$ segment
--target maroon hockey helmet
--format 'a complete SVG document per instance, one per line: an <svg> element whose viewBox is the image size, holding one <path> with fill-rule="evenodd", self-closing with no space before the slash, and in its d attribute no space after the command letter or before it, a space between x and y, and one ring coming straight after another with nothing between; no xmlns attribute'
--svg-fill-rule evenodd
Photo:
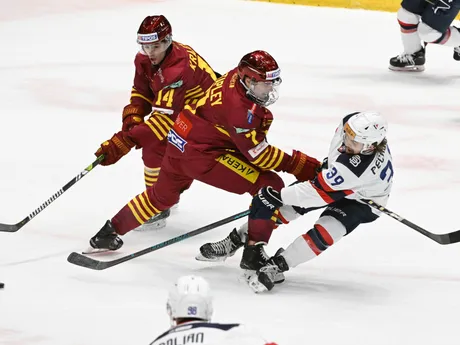
<svg viewBox="0 0 460 345"><path fill-rule="evenodd" d="M242 83L246 90L246 94L249 99L258 104L265 107L274 103L279 97L279 87L281 83L281 71L275 59L268 53L262 50L258 50L247 54L240 60L238 67L238 74ZM247 84L246 77L250 80L249 85Z"/></svg>
<svg viewBox="0 0 460 345"><path fill-rule="evenodd" d="M238 72L239 76L243 81L246 76L255 81L271 81L280 78L280 70L278 65L275 59L267 52L260 50L258 50L253 52L246 54L241 60L238 66Z"/></svg>
<svg viewBox="0 0 460 345"><path fill-rule="evenodd" d="M142 44L150 44L156 42L161 41L166 38L169 38L172 34L172 28L169 22L164 15L156 15L154 16L147 16L142 22L138 30L137 37L137 43Z"/></svg>

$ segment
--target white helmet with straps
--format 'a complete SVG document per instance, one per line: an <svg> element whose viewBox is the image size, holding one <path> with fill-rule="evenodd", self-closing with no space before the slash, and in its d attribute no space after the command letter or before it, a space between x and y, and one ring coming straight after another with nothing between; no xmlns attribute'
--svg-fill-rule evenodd
<svg viewBox="0 0 460 345"><path fill-rule="evenodd" d="M212 298L210 292L210 287L207 281L202 277L190 275L180 277L173 288L169 293L167 304L167 310L173 325L175 324L175 319L182 318L200 319L206 321L210 321L212 316L213 310Z"/></svg>
<svg viewBox="0 0 460 345"><path fill-rule="evenodd" d="M384 117L380 114L376 112L360 112L350 117L344 127L344 132L350 136L355 141L364 144L361 154L365 154L370 152L386 138L388 125Z"/></svg>

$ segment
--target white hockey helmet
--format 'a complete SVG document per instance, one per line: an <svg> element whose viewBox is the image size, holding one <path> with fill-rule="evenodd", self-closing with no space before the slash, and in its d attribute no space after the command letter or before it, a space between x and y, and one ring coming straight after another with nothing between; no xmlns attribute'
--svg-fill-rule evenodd
<svg viewBox="0 0 460 345"><path fill-rule="evenodd" d="M183 276L178 279L174 287L170 290L167 302L167 310L171 320L171 324L175 326L177 318L185 318L200 319L206 321L210 321L212 316L213 310L212 298L210 292L210 287L207 281L202 277L190 275L191 276Z"/></svg>
<svg viewBox="0 0 460 345"><path fill-rule="evenodd" d="M360 113L353 115L344 126L344 133L348 134L354 141L363 144L363 149L361 150L361 154L368 154L374 151L374 149L386 138L388 125L384 117L380 114L376 112L360 112Z"/></svg>

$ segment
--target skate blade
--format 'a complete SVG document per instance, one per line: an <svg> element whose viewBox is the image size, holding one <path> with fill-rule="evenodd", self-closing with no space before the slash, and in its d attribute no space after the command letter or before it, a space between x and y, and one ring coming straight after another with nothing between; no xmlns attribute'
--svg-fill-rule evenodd
<svg viewBox="0 0 460 345"><path fill-rule="evenodd" d="M110 252L112 252L112 250L106 249L98 249L90 247L87 248L87 249L81 252L81 254L86 255L96 254L100 254Z"/></svg>
<svg viewBox="0 0 460 345"><path fill-rule="evenodd" d="M259 279L257 272L252 270L245 270L243 274L242 279L255 293L262 293L268 291L267 287L260 282Z"/></svg>
<svg viewBox="0 0 460 345"><path fill-rule="evenodd" d="M400 72L422 72L426 69L425 68L424 66L417 66L399 67L395 67L390 65L389 68L390 70Z"/></svg>
<svg viewBox="0 0 460 345"><path fill-rule="evenodd" d="M134 229L134 231L152 231L159 230L165 227L166 227L166 219L162 219L157 221L156 222L150 223L147 222L140 226Z"/></svg>
<svg viewBox="0 0 460 345"><path fill-rule="evenodd" d="M195 258L197 261L208 262L224 262L227 258L227 256L223 257L219 257L209 258L204 257L200 252L199 254L195 256Z"/></svg>

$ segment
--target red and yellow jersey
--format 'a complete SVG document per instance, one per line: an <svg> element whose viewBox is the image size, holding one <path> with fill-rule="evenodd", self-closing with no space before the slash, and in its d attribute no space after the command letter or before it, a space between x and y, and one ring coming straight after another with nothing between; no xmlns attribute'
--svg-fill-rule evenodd
<svg viewBox="0 0 460 345"><path fill-rule="evenodd" d="M211 86L216 79L214 71L200 55L189 46L173 41L169 52L159 66L153 66L148 57L141 51L135 56L135 76L129 105L124 108L123 117L132 114L145 116L151 113L159 116L153 116L145 122L160 139L164 139L170 127L174 122L179 112L187 105L192 105L205 95L205 91Z"/></svg>
<svg viewBox="0 0 460 345"><path fill-rule="evenodd" d="M237 67L217 80L207 91L203 98L193 105L186 105L184 109L179 115L172 130L170 131L168 141L178 149L167 151L174 156L179 156L184 154L188 157L200 156L204 154L217 158L224 153L233 152L242 154L253 164L264 170L284 171L290 156L274 146L268 144L266 137L268 131L273 120L273 115L267 108L257 105L246 97L246 91L238 76Z"/></svg>

